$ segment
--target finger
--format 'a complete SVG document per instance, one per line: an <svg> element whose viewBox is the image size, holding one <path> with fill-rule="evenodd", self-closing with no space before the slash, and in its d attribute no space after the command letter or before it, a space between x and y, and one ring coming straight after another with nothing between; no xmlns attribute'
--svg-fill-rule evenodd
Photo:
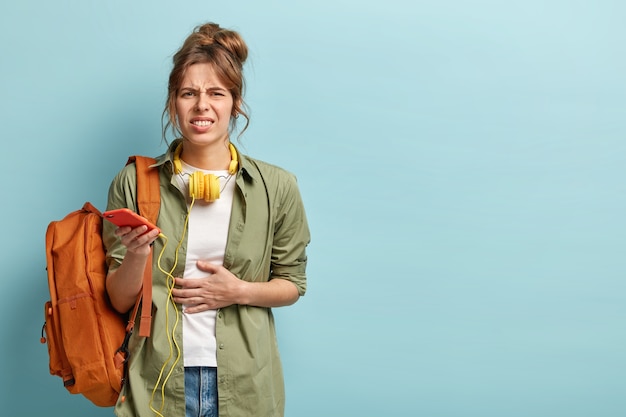
<svg viewBox="0 0 626 417"><path fill-rule="evenodd" d="M182 289L187 289L200 288L200 280L198 279L186 279L178 277L174 279L174 285Z"/></svg>
<svg viewBox="0 0 626 417"><path fill-rule="evenodd" d="M141 237L145 237L147 240L148 238L147 243L151 245L159 236L159 231L157 230L151 230L151 231L140 236Z"/></svg>
<svg viewBox="0 0 626 417"><path fill-rule="evenodd" d="M150 244L157 239L159 234L158 230L153 230L146 232L147 229L144 225L132 230L132 232L128 234L134 238L134 239L142 244Z"/></svg>
<svg viewBox="0 0 626 417"><path fill-rule="evenodd" d="M179 277L174 277L174 285L176 287L172 289L172 294L174 295L178 295L178 292L181 291L177 288L184 288L185 280Z"/></svg>
<svg viewBox="0 0 626 417"><path fill-rule="evenodd" d="M204 272L215 273L219 270L220 266L207 261L206 261L201 260L197 261L197 267Z"/></svg>
<svg viewBox="0 0 626 417"><path fill-rule="evenodd" d="M189 306L185 306L185 313L191 314L196 313L197 313L209 310L209 309L208 305L204 304L196 304L198 305Z"/></svg>
<svg viewBox="0 0 626 417"><path fill-rule="evenodd" d="M122 227L117 229L116 232L121 238L124 241L129 242L134 240L143 234L146 230L142 231L140 229L146 226L142 226L137 228L133 229L129 227Z"/></svg>
<svg viewBox="0 0 626 417"><path fill-rule="evenodd" d="M147 226L143 225L135 228L131 230L128 234L130 237L137 238L141 236L148 235L150 235L146 233L148 229Z"/></svg>
<svg viewBox="0 0 626 417"><path fill-rule="evenodd" d="M115 234L118 236L122 237L128 234L132 229L130 226L125 226L123 227L119 227L115 229Z"/></svg>

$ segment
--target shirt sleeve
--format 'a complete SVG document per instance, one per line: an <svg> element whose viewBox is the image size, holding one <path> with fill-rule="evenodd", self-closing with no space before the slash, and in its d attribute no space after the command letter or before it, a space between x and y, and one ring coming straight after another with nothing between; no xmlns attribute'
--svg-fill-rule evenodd
<svg viewBox="0 0 626 417"><path fill-rule="evenodd" d="M136 175L134 165L126 165L116 176L111 183L108 194L107 205L107 210L123 208L129 208L136 211L135 195L136 185ZM126 247L122 245L119 237L115 235L116 226L109 222L104 220L103 227L103 240L106 251L106 260L109 270L113 270L120 266L126 253Z"/></svg>
<svg viewBox="0 0 626 417"><path fill-rule="evenodd" d="M272 247L271 266L271 274L270 279L278 278L287 280L295 284L301 297L306 291L306 269L307 261L306 248L310 241L310 233L304 207L295 176L288 174L280 196L280 203L277 209L276 225Z"/></svg>

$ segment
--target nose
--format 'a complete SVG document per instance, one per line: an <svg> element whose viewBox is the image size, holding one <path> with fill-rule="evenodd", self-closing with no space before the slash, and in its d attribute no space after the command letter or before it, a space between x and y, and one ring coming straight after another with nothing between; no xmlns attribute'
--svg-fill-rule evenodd
<svg viewBox="0 0 626 417"><path fill-rule="evenodd" d="M198 111L203 111L208 110L209 106L209 102L207 93L202 92L197 95L197 98L196 107Z"/></svg>

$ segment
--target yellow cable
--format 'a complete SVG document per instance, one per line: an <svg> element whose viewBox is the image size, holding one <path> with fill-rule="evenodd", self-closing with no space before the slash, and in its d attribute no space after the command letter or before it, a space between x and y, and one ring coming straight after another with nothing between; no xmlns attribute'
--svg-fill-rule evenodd
<svg viewBox="0 0 626 417"><path fill-rule="evenodd" d="M196 199L192 195L192 200L186 216L182 234L175 251L175 257L173 266L169 272L165 271L161 266L161 260L167 245L167 238L165 238L165 244L159 255L157 262L157 266L162 273L166 275L168 292L168 301L166 307L166 333L168 334L169 354L162 366L159 375L152 392L149 404L150 409L159 417L164 417L160 411L163 411L165 404L165 387L175 368L181 357L181 352L180 347L175 337L175 333L180 320L180 316L178 308L172 297L172 291L175 286L175 279L173 274L178 262L178 255L184 239L188 225L190 213ZM170 303L173 307L176 315L176 319L171 331L171 338L169 327L169 311ZM161 385L161 404L158 411L154 408L154 398L160 383ZM176 357L162 383L163 374L167 365L173 357L174 346L176 349Z"/></svg>

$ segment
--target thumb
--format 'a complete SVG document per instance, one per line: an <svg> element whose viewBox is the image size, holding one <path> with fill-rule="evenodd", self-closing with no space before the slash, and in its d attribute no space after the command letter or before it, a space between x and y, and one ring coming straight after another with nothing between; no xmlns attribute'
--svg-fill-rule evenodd
<svg viewBox="0 0 626 417"><path fill-rule="evenodd" d="M198 260L197 263L197 267L202 271L211 273L215 273L219 270L219 265L214 264L210 262L202 260Z"/></svg>

